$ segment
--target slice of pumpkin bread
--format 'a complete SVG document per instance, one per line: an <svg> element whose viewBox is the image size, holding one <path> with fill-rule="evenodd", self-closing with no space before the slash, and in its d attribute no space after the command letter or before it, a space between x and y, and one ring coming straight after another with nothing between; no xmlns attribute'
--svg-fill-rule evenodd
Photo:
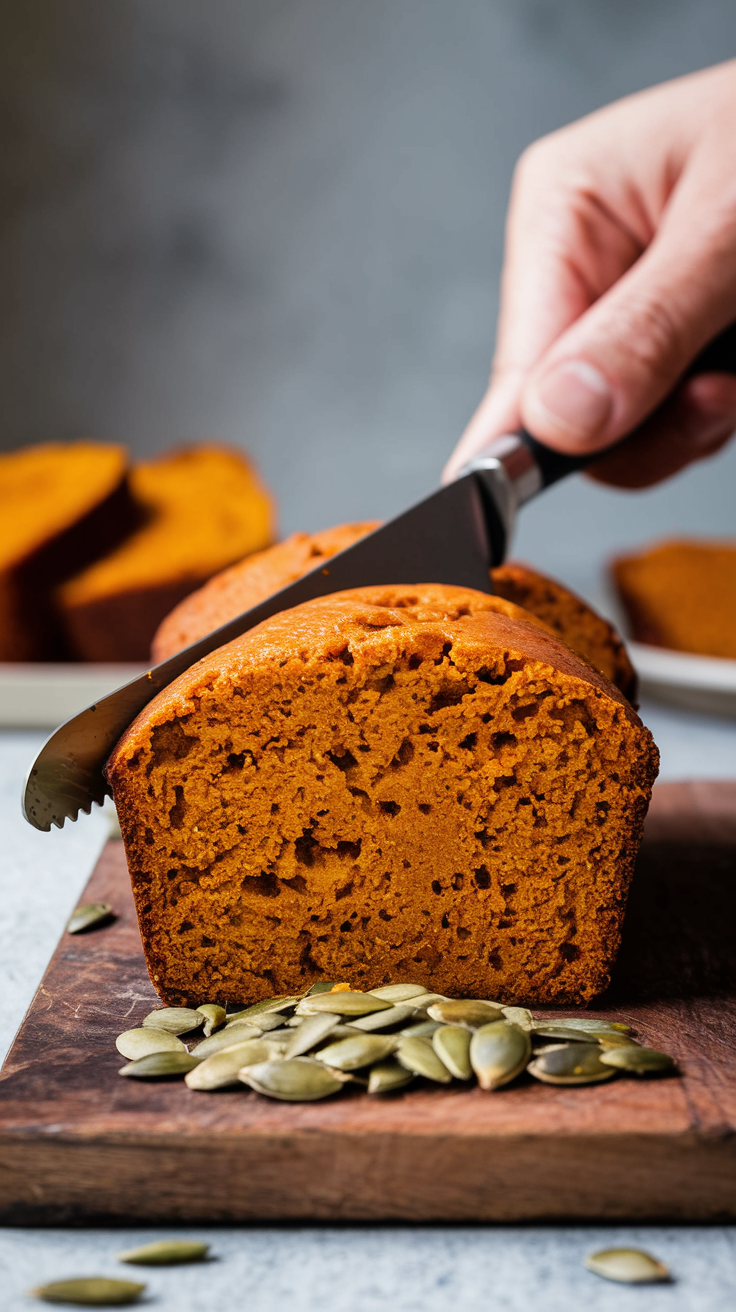
<svg viewBox="0 0 736 1312"><path fill-rule="evenodd" d="M605 988L618 947L625 901L659 757L650 735L619 691L553 635L504 600L457 587L369 587L324 597L279 614L200 661L151 702L119 741L106 767L117 805L151 979L167 1002L244 1001L306 988L318 978L345 980L358 987L409 977L436 991L535 1003L585 1003Z"/></svg>
<svg viewBox="0 0 736 1312"><path fill-rule="evenodd" d="M152 657L155 662L165 660L315 568L319 561L343 550L380 525L374 522L341 525L315 534L295 533L283 542L238 562L186 597L161 623L153 640ZM636 677L624 646L614 628L581 599L559 583L518 562L510 562L490 570L493 591L543 619L566 643L601 670L632 702L636 695Z"/></svg>

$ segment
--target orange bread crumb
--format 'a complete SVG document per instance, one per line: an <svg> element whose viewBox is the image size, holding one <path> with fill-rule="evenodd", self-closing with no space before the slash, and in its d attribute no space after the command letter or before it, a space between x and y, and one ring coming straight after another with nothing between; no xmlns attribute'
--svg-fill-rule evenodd
<svg viewBox="0 0 736 1312"><path fill-rule="evenodd" d="M130 479L132 492L143 513L143 524L116 550L69 581L59 591L57 598L72 649L78 657L88 660L148 660L152 635L163 616L183 597L229 563L263 547L272 539L274 514L272 500L243 454L213 444L178 451L134 467Z"/></svg>
<svg viewBox="0 0 736 1312"><path fill-rule="evenodd" d="M611 566L616 587L629 619L633 637L640 642L687 652L736 659L736 541L711 542L684 539L663 542L641 552L618 558Z"/></svg>
<svg viewBox="0 0 736 1312"><path fill-rule="evenodd" d="M322 977L365 988L409 977L438 992L538 1003L586 1003L606 986L618 946L627 892L657 765L657 750L623 694L556 637L503 599L454 587L368 587L328 596L281 613L200 661L151 702L119 741L107 766L122 829L149 971L167 1003L239 1002L302 989Z"/></svg>
<svg viewBox="0 0 736 1312"><path fill-rule="evenodd" d="M338 526L318 534L296 533L279 544L234 565L182 601L161 623L153 641L152 660L161 662L315 568L320 560L343 550L380 525L378 521ZM494 592L542 619L570 645L612 680L633 701L637 680L622 643L612 626L569 590L522 564L510 562L490 571Z"/></svg>
<svg viewBox="0 0 736 1312"><path fill-rule="evenodd" d="M23 661L60 658L64 653L52 602L52 591L60 581L110 548L134 524L134 508L126 485L127 455L121 446L81 441L43 444L0 455L0 661Z"/></svg>

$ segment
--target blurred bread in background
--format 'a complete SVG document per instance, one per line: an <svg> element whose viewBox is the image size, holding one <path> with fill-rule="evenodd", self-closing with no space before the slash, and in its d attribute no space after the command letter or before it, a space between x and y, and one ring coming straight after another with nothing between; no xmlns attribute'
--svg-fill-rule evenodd
<svg viewBox="0 0 736 1312"><path fill-rule="evenodd" d="M273 541L275 515L274 502L248 460L238 451L210 443L176 451L134 466L130 474L131 492L142 513L141 525L112 551L68 580L57 590L55 598L71 658L95 662L116 661L147 662L154 633L161 620L180 600L226 566Z"/></svg>
<svg viewBox="0 0 736 1312"><path fill-rule="evenodd" d="M736 659L736 541L710 541L698 539L674 539L655 544L643 550L615 559L611 568L616 589L629 621L632 638L642 643L703 655Z"/></svg>
<svg viewBox="0 0 736 1312"><path fill-rule="evenodd" d="M64 642L53 600L54 590L61 582L112 548L134 529L139 515L128 484L128 455L122 446L84 441L37 445L0 455L0 661L17 662L60 659L64 654Z"/></svg>

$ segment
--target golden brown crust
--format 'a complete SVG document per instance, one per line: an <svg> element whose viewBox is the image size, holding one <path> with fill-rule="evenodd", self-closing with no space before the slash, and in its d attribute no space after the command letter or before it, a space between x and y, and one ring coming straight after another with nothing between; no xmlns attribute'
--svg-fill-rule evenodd
<svg viewBox="0 0 736 1312"><path fill-rule="evenodd" d="M296 533L278 545L238 563L186 598L160 625L152 646L153 661L163 661L312 570L319 559L345 549L380 524L375 522L342 525L317 534ZM611 625L568 589L523 564L512 561L491 571L494 592L538 616L576 650L600 670L633 701L636 693L636 678L623 644Z"/></svg>
<svg viewBox="0 0 736 1312"><path fill-rule="evenodd" d="M512 603L469 590L427 585L361 589L325 597L280 614L199 662L156 698L125 734L108 761L152 980L167 1001L244 1000L308 986L319 975L366 987L410 975L434 990L537 1002L585 1002L605 988L618 945L627 890L656 767L656 747L623 695L548 630L522 616Z"/></svg>
<svg viewBox="0 0 736 1312"><path fill-rule="evenodd" d="M492 579L495 592L541 617L570 646L600 670L634 703L637 690L637 679L624 645L613 626L573 592L558 582L519 562L509 562L492 570Z"/></svg>
<svg viewBox="0 0 736 1312"><path fill-rule="evenodd" d="M612 572L619 595L627 613L633 637L640 642L672 649L736 660L736 542L677 539L657 544L646 550L620 557L612 563Z"/></svg>

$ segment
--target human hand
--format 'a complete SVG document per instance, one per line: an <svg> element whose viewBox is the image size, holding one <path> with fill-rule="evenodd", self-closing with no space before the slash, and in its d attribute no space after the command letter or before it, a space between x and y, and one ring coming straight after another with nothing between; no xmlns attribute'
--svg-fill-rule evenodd
<svg viewBox="0 0 736 1312"><path fill-rule="evenodd" d="M496 435L524 427L543 443L570 454L602 451L637 428L636 436L596 462L589 471L597 479L623 487L645 487L718 450L736 429L736 377L713 372L678 381L702 348L736 318L736 60L626 98L532 144L516 167L508 216L499 323L490 387L445 469L447 479Z"/></svg>

